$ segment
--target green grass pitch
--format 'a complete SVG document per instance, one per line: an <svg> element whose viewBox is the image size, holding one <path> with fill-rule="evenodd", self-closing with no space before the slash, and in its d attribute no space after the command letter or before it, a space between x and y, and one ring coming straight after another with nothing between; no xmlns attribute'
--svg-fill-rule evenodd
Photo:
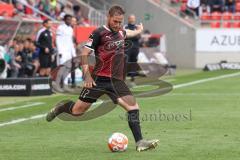
<svg viewBox="0 0 240 160"><path fill-rule="evenodd" d="M43 117L7 125L1 125L12 120L17 120L37 115L44 114L58 101L69 98L75 100L79 97L78 96L64 95L57 95L41 97L0 97L0 155L0 160L101 160L145 160L147 159L156 160L235 160L240 159L240 76L235 76L206 82L175 89L171 92L162 96L147 98L137 98L141 108L142 128L143 134L145 138L160 138L159 146L154 150L139 153L135 151L135 144L127 123L122 118L125 112L119 107L106 115L90 121L82 122L66 122L58 119L49 124ZM235 73L237 71L218 71L212 72L190 71L181 71L175 76L167 76L163 78L174 85L187 83L203 79ZM111 153L107 146L107 138L114 132L120 132L126 134L129 139L129 145L127 151L122 153ZM18 107L37 102L41 102L45 104L25 108L21 108L7 111L1 111L1 109L12 107ZM153 119L148 118L151 114L160 112L162 113L162 118Z"/></svg>

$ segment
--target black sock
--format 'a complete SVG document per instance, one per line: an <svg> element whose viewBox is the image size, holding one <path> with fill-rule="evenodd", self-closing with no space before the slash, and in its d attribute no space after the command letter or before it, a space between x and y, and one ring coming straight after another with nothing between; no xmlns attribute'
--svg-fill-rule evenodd
<svg viewBox="0 0 240 160"><path fill-rule="evenodd" d="M64 112L70 114L72 114L72 109L75 103L72 101L70 101L66 103L65 104L58 108L57 113L57 115L60 114Z"/></svg>
<svg viewBox="0 0 240 160"><path fill-rule="evenodd" d="M128 123L131 130L133 134L135 141L136 142L137 142L142 139L142 135L141 130L139 118L139 110L130 110L132 111L128 111Z"/></svg>

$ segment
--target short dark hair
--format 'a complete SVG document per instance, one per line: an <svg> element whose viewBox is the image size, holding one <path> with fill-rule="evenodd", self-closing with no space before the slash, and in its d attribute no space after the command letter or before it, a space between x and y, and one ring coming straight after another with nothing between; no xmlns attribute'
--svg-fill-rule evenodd
<svg viewBox="0 0 240 160"><path fill-rule="evenodd" d="M78 5L74 5L73 8L74 12L79 12L81 9L82 8Z"/></svg>
<svg viewBox="0 0 240 160"><path fill-rule="evenodd" d="M72 18L72 15L68 14L67 13L64 17L64 21L68 20L66 19L68 18Z"/></svg>
<svg viewBox="0 0 240 160"><path fill-rule="evenodd" d="M44 20L42 24L43 24L43 25L48 23L50 20L51 19L48 19Z"/></svg>
<svg viewBox="0 0 240 160"><path fill-rule="evenodd" d="M109 14L110 16L119 15L124 15L125 14L125 10L123 9L124 8L118 5L115 5L113 6L109 9Z"/></svg>
<svg viewBox="0 0 240 160"><path fill-rule="evenodd" d="M28 38L25 39L25 41L27 41L31 43L32 41L32 39L28 37Z"/></svg>

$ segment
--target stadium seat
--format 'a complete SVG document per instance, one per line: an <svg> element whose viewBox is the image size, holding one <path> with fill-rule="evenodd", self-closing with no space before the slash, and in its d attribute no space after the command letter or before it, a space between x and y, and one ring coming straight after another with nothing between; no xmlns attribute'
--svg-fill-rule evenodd
<svg viewBox="0 0 240 160"><path fill-rule="evenodd" d="M210 14L207 12L203 12L200 18L203 22L204 21L210 20Z"/></svg>
<svg viewBox="0 0 240 160"><path fill-rule="evenodd" d="M223 28L231 28L232 26L231 22L223 22L222 25Z"/></svg>
<svg viewBox="0 0 240 160"><path fill-rule="evenodd" d="M0 6L0 15L4 15L7 16L12 17L14 12L14 8L13 5L9 4L1 3Z"/></svg>
<svg viewBox="0 0 240 160"><path fill-rule="evenodd" d="M240 13L238 12L234 14L233 19L237 21L240 20Z"/></svg>
<svg viewBox="0 0 240 160"><path fill-rule="evenodd" d="M221 26L220 22L211 22L210 26L212 27L210 28L220 28Z"/></svg>
<svg viewBox="0 0 240 160"><path fill-rule="evenodd" d="M180 8L181 13L182 12L185 12L187 9L187 4L185 3L183 3Z"/></svg>
<svg viewBox="0 0 240 160"><path fill-rule="evenodd" d="M240 28L240 22L233 22L232 24L232 28Z"/></svg>
<svg viewBox="0 0 240 160"><path fill-rule="evenodd" d="M211 20L221 20L222 16L223 15L219 12L213 12L211 15Z"/></svg>
<svg viewBox="0 0 240 160"><path fill-rule="evenodd" d="M187 3L188 0L181 0L182 3Z"/></svg>
<svg viewBox="0 0 240 160"><path fill-rule="evenodd" d="M232 13L228 12L224 12L222 16L223 20L232 20Z"/></svg>
<svg viewBox="0 0 240 160"><path fill-rule="evenodd" d="M240 2L237 2L236 5L236 12L240 12Z"/></svg>

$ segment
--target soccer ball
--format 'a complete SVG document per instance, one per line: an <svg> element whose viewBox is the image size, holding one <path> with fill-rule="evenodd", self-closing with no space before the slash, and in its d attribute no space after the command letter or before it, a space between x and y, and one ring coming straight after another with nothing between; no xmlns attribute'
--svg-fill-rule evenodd
<svg viewBox="0 0 240 160"><path fill-rule="evenodd" d="M109 149L113 152L122 152L126 150L128 145L128 140L127 136L123 135L125 134L119 133L113 133L110 137L108 141L108 145Z"/></svg>

